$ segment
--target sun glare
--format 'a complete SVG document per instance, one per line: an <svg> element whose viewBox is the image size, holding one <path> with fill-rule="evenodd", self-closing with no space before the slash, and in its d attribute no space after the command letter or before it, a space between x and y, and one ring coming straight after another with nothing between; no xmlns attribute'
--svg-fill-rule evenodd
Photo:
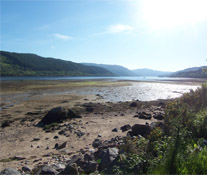
<svg viewBox="0 0 207 175"><path fill-rule="evenodd" d="M190 24L194 24L198 22L203 21L207 19L207 0L142 0L140 4L139 5L141 8L141 12L143 16L143 19L151 29L173 28L180 26L184 26Z"/></svg>

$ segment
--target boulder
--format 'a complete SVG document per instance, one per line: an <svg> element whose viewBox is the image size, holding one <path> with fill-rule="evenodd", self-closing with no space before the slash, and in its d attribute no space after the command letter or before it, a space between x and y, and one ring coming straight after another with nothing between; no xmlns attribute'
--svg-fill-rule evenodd
<svg viewBox="0 0 207 175"><path fill-rule="evenodd" d="M21 175L18 171L12 168L6 168L0 172L0 175Z"/></svg>
<svg viewBox="0 0 207 175"><path fill-rule="evenodd" d="M80 118L82 117L78 115L73 112L73 111L63 107L58 107L51 109L38 124L38 126L43 126L53 123L59 123L63 121L63 120L75 118Z"/></svg>
<svg viewBox="0 0 207 175"><path fill-rule="evenodd" d="M108 148L107 150L103 150L102 154L100 154L101 156L101 162L99 166L99 169L102 170L110 166L117 157L118 157L119 153L119 149L115 147L111 147L113 148Z"/></svg>
<svg viewBox="0 0 207 175"><path fill-rule="evenodd" d="M125 125L120 128L122 131L123 132L127 131L131 129L131 127L128 123L127 125Z"/></svg>
<svg viewBox="0 0 207 175"><path fill-rule="evenodd" d="M4 128L10 126L10 122L11 124L12 122L8 120L6 120L2 122L1 127Z"/></svg>
<svg viewBox="0 0 207 175"><path fill-rule="evenodd" d="M136 136L140 135L143 136L147 135L150 131L150 126L146 125L136 124L132 126L132 133L131 131L132 136Z"/></svg>
<svg viewBox="0 0 207 175"><path fill-rule="evenodd" d="M43 166L39 169L35 175L57 175L58 174L58 170L57 172L53 167L45 165Z"/></svg>

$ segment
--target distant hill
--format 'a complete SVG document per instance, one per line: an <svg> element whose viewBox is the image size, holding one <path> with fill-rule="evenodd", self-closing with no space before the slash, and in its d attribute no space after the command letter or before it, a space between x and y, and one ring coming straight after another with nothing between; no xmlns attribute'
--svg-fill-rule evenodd
<svg viewBox="0 0 207 175"><path fill-rule="evenodd" d="M201 67L195 67L186 69L179 71L173 73L168 75L170 77L177 77L192 78L207 78L207 72L204 71L204 69L207 69L207 66L203 66Z"/></svg>
<svg viewBox="0 0 207 175"><path fill-rule="evenodd" d="M91 63L82 63L83 65L94 66L100 67L105 69L111 72L117 76L137 76L139 75L130 70L122 66L116 65L99 64Z"/></svg>
<svg viewBox="0 0 207 175"><path fill-rule="evenodd" d="M83 64L76 63L69 61L65 61L60 59L48 58L42 57L34 54L18 53L2 51L0 51L0 65L1 71L0 69L1 76L114 76L114 74L103 68L99 67L82 65Z"/></svg>
<svg viewBox="0 0 207 175"><path fill-rule="evenodd" d="M149 69L145 68L143 69L139 69L133 70L133 72L141 76L159 76L172 73L173 72L166 72Z"/></svg>

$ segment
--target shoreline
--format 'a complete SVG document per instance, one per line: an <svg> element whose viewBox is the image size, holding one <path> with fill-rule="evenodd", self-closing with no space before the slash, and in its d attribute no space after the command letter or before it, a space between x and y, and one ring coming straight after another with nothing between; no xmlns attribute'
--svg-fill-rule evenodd
<svg viewBox="0 0 207 175"><path fill-rule="evenodd" d="M0 110L0 123L4 122L5 120L10 121L9 126L4 128L0 128L1 143L0 170L2 170L7 167L19 168L26 166L33 168L46 163L51 164L55 163L57 158L63 160L69 160L74 155L80 152L81 149L89 151L89 150L93 150L92 143L94 139L99 138L102 140L107 140L117 136L125 136L127 132L123 132L119 129L123 126L127 125L151 123L155 121L161 121L152 117L151 119L142 119L135 117L140 110L164 111L163 105L167 104L172 99L148 101L141 101L133 100L129 101L111 102L106 100L99 94L90 95L74 94L50 94L53 90L61 92L69 88L74 89L89 87L105 88L109 87L113 89L128 86L132 83L141 83L143 82L121 81L77 81L73 82L69 81L57 81L43 81L36 82L20 81L16 83L15 82L3 83L1 87L1 94L5 94L5 98L1 96L1 100L8 100L8 97L15 98L14 94L28 93L31 95L28 99L22 100L16 99L16 103L7 109ZM82 119L74 119L65 121L61 125L60 129L47 133L41 128L36 127L36 124L46 115L49 110L59 106L67 108L82 116ZM68 145L63 149L59 151L53 148L56 143L60 144L67 141ZM75 128L70 132L66 132L66 136L59 133L71 125ZM119 132L112 132L113 128L117 128ZM94 109L89 112L87 108L89 106ZM137 103L135 107L130 106L133 102ZM78 136L77 133L85 133L81 136ZM19 160L13 159L15 156L19 158ZM48 92L48 95L42 95L47 92ZM54 139L55 135L59 138ZM36 139L38 141L32 141Z"/></svg>

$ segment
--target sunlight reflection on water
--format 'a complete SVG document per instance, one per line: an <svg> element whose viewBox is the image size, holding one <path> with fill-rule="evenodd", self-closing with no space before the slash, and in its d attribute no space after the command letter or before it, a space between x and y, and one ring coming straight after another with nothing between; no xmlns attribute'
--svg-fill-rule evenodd
<svg viewBox="0 0 207 175"><path fill-rule="evenodd" d="M200 86L187 85L177 84L157 83L152 83L139 82L135 83L131 83L133 84L129 86L113 87L88 87L70 90L61 94L69 94L90 95L100 94L107 101L117 102L120 101L129 101L133 100L148 101L160 99L168 99L180 97L183 94L190 91L190 89L194 90L198 88Z"/></svg>

